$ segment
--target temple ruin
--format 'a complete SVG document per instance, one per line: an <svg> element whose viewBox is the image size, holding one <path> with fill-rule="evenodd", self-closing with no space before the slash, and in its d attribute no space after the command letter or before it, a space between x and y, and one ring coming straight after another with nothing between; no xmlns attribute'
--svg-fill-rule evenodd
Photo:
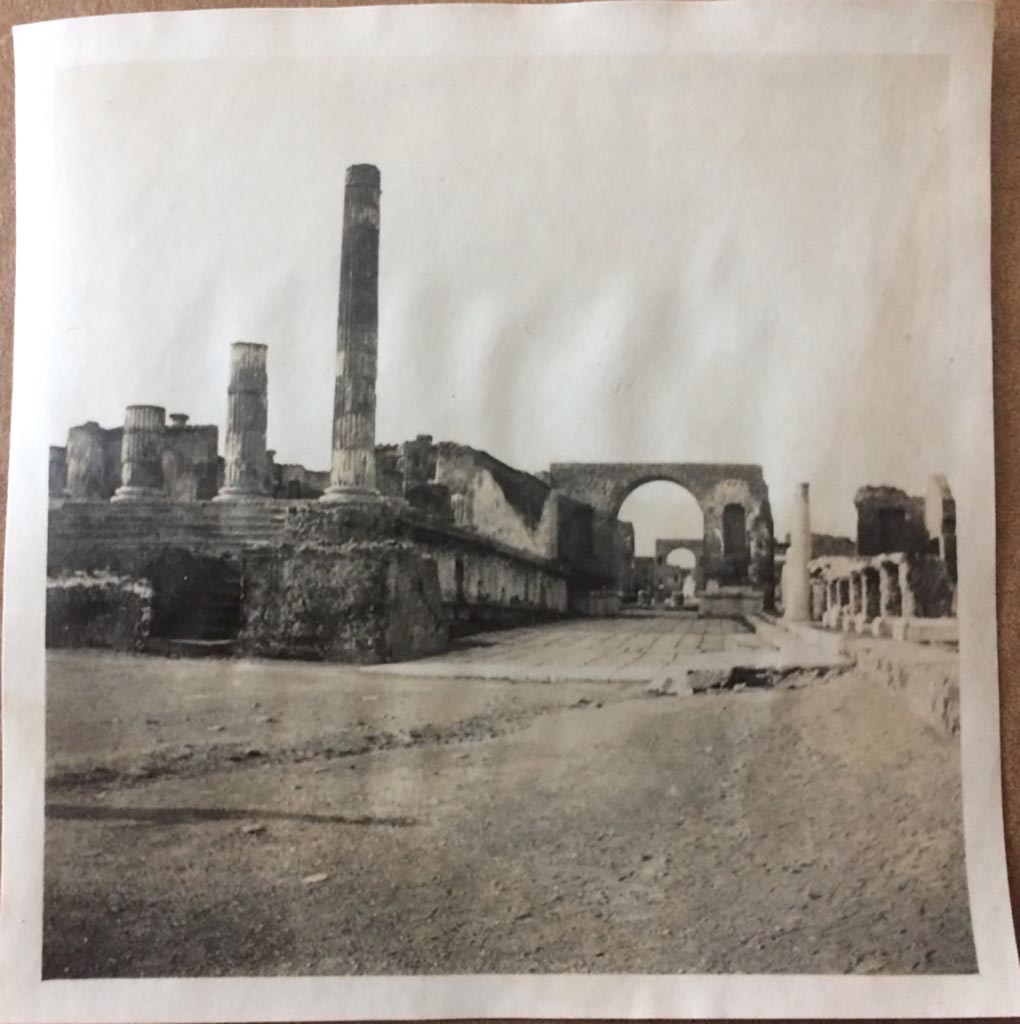
<svg viewBox="0 0 1020 1024"><path fill-rule="evenodd" d="M952 629L956 580L955 506L945 478L935 477L924 499L885 486L860 489L857 541L811 534L807 483L797 487L790 543L776 543L765 473L758 465L681 463L557 463L538 475L515 469L482 450L425 435L397 444L379 444L376 435L381 177L376 167L361 164L348 168L344 195L332 436L328 471L278 461L269 443L267 347L241 340L229 348L226 431L221 450L217 426L191 424L188 415L152 405L128 405L123 424L107 429L92 421L70 428L65 445L50 448L47 643L56 646L104 646L175 653L228 653L370 662L408 659L440 651L459 633L575 615L615 615L644 588L665 591L663 567L670 551L683 546L694 554L690 606L701 616L748 617L782 612L787 621L889 636ZM623 502L638 486L660 480L676 482L694 495L704 517L702 537L659 539L654 560L635 556L634 527L618 518Z"/></svg>

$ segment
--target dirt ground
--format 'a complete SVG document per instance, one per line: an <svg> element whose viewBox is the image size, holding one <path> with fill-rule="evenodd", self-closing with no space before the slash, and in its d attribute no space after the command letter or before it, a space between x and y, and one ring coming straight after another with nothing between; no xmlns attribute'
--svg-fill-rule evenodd
<svg viewBox="0 0 1020 1024"><path fill-rule="evenodd" d="M641 684L405 678L334 666L279 662L186 661L84 652L51 652L48 661L48 776L44 964L45 977L393 973L966 972L975 970L964 869L957 743L925 730L893 694L857 674L793 678L788 688L650 698Z"/></svg>

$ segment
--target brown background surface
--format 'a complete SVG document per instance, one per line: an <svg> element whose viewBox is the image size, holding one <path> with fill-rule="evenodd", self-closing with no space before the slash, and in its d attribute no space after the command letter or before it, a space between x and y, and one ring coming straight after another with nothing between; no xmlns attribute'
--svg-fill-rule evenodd
<svg viewBox="0 0 1020 1024"><path fill-rule="evenodd" d="M1020 635L1014 626L1020 614L1020 326L1020 0L998 0L992 88L992 252L992 302L997 495L998 597L1003 794L1013 922L1020 921ZM11 26L26 22L115 13L245 7L339 7L351 3L283 0L79 0L0 0L0 162L3 172L0 205L0 413L0 499L6 508L7 463L10 420L15 238L14 155L14 77ZM0 535L6 524L0 519Z"/></svg>

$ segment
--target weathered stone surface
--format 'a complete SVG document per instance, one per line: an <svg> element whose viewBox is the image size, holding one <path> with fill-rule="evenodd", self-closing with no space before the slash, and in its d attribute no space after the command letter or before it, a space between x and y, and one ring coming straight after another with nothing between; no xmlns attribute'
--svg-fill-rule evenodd
<svg viewBox="0 0 1020 1024"><path fill-rule="evenodd" d="M380 198L380 174L378 168L367 164L349 166L346 178L342 236L331 476L324 499L332 501L363 498L376 493L375 441L376 389L378 339L378 297Z"/></svg>
<svg viewBox="0 0 1020 1024"><path fill-rule="evenodd" d="M123 433L122 429L106 430L93 420L69 429L67 441L67 478L68 500L76 503L103 502L108 501L120 483L120 464Z"/></svg>
<svg viewBox="0 0 1020 1024"><path fill-rule="evenodd" d="M148 501L159 500L165 497L162 458L164 443L165 411L162 407L137 405L126 409L121 455L121 484L113 496L113 501Z"/></svg>
<svg viewBox="0 0 1020 1024"><path fill-rule="evenodd" d="M51 501L64 499L67 494L67 448L60 446L49 446L49 477L48 488Z"/></svg>
<svg viewBox="0 0 1020 1024"><path fill-rule="evenodd" d="M458 525L475 530L503 544L543 557L555 557L558 536L557 505L550 486L534 476L506 465L485 452L462 445L442 443L437 446L435 483L444 486L450 494Z"/></svg>
<svg viewBox="0 0 1020 1024"><path fill-rule="evenodd" d="M363 663L418 657L444 650L448 635L435 566L406 543L362 541L348 544L325 555L319 547L285 548L247 555L243 564L246 615L240 641L253 654Z"/></svg>
<svg viewBox="0 0 1020 1024"><path fill-rule="evenodd" d="M854 648L858 669L900 694L915 714L937 732L947 735L956 735L960 729L959 656L952 648L922 645L894 640L876 640L856 643Z"/></svg>
<svg viewBox="0 0 1020 1024"><path fill-rule="evenodd" d="M893 620L890 629L891 635L894 639L924 644L949 644L954 645L959 643L959 624L956 618L911 618Z"/></svg>
<svg viewBox="0 0 1020 1024"><path fill-rule="evenodd" d="M128 650L138 649L148 637L151 619L152 589L147 580L101 572L63 574L47 580L46 643L48 647L95 647Z"/></svg>
<svg viewBox="0 0 1020 1024"><path fill-rule="evenodd" d="M190 425L185 414L173 414L170 418L172 424L165 429L162 463L165 490L169 499L175 502L189 502L210 500L216 493L219 486L218 427L214 425Z"/></svg>
<svg viewBox="0 0 1020 1024"><path fill-rule="evenodd" d="M899 488L883 485L860 487L853 499L858 512L857 555L862 556L895 553L919 553L925 550L928 538L925 522L925 499L911 496Z"/></svg>
<svg viewBox="0 0 1020 1024"><path fill-rule="evenodd" d="M231 371L228 392L228 412L224 454L224 485L217 497L221 501L245 501L265 494L268 404L267 399L267 349L265 345L236 341L231 347Z"/></svg>
<svg viewBox="0 0 1020 1024"><path fill-rule="evenodd" d="M652 697L671 696L683 696L692 694L694 690L688 678L688 671L680 668L674 674L659 676L649 682L644 689L645 694Z"/></svg>

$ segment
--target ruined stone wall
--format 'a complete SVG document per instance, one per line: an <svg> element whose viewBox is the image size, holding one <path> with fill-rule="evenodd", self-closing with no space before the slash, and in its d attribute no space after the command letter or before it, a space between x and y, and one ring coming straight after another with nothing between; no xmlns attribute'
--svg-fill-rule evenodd
<svg viewBox="0 0 1020 1024"><path fill-rule="evenodd" d="M46 625L46 647L94 647L128 651L139 650L148 638L151 618L152 589L147 580L108 572L76 572L54 575L47 580Z"/></svg>
<svg viewBox="0 0 1020 1024"><path fill-rule="evenodd" d="M534 613L540 617L565 613L567 609L567 583L563 576L537 564L509 559L503 555L453 545L427 548L436 565L443 602L451 609L454 619L462 621L479 617L486 623L499 623L501 617L495 613L497 609Z"/></svg>
<svg viewBox="0 0 1020 1024"><path fill-rule="evenodd" d="M373 663L404 660L439 652L447 647L448 627L443 609L435 563L421 555L412 544L396 541L365 541L346 544L341 549L325 551L315 546L282 548L248 552L243 556L244 614L240 638L243 648L251 654L358 663Z"/></svg>
<svg viewBox="0 0 1020 1024"><path fill-rule="evenodd" d="M60 446L50 446L49 451L48 480L48 488L51 506L55 504L59 506L66 499L67 491L67 448Z"/></svg>
<svg viewBox="0 0 1020 1024"><path fill-rule="evenodd" d="M375 446L375 466L376 488L386 497L408 497L414 490L432 482L435 474L437 449L430 435L420 435L413 440L397 444L379 444ZM330 484L330 471L311 470L300 464L278 463L273 466L271 495L277 498L308 499L321 497Z"/></svg>
<svg viewBox="0 0 1020 1024"><path fill-rule="evenodd" d="M277 463L274 468L274 479L273 496L277 498L290 499L318 499L329 485L329 471L308 470L300 464Z"/></svg>
<svg viewBox="0 0 1020 1024"><path fill-rule="evenodd" d="M400 452L398 446L394 444L387 445L377 445L375 449L375 474L376 486L380 494L393 497L402 497L404 492L404 484L402 468L400 462Z"/></svg>
<svg viewBox="0 0 1020 1024"><path fill-rule="evenodd" d="M423 434L410 441L404 442L400 447L399 467L403 480L403 490L405 494L417 487L427 484L435 479L438 456L438 446L434 444L432 435Z"/></svg>
<svg viewBox="0 0 1020 1024"><path fill-rule="evenodd" d="M925 500L907 495L902 489L886 486L867 486L859 489L854 498L858 519L856 553L862 557L888 553L919 553L927 550L928 534L925 524Z"/></svg>
<svg viewBox="0 0 1020 1024"><path fill-rule="evenodd" d="M636 543L634 525L629 522L617 520L617 544L621 565L615 588L621 595L633 590L635 547Z"/></svg>
<svg viewBox="0 0 1020 1024"><path fill-rule="evenodd" d="M66 448L67 478L67 500L77 502L99 502L108 501L120 483L120 447L122 435L122 430L110 431L93 421L69 429Z"/></svg>
<svg viewBox="0 0 1020 1024"><path fill-rule="evenodd" d="M568 609L567 572L555 561L531 556L393 503L370 508L307 501L254 503L68 504L50 512L48 571L51 577L100 572L144 581L153 588L154 639L236 640L251 653L347 660L411 657L434 651L435 637L451 624L460 631L518 624L564 614Z"/></svg>
<svg viewBox="0 0 1020 1024"><path fill-rule="evenodd" d="M170 501L185 502L209 500L215 495L220 482L221 468L218 453L218 428L214 425L188 425L186 416L175 414L171 425L164 429L161 456L164 490ZM92 421L70 428L65 453L66 472L64 488L66 500L73 503L109 502L122 482L123 427L107 429ZM59 479L51 476L51 494L56 496Z"/></svg>
<svg viewBox="0 0 1020 1024"><path fill-rule="evenodd" d="M165 430L162 463L165 492L171 501L206 501L215 496L219 485L218 429L215 425L172 425Z"/></svg>
<svg viewBox="0 0 1020 1024"><path fill-rule="evenodd" d="M555 558L557 553L557 503L549 486L534 476L511 468L485 453L460 445L442 443L438 446L435 482L446 487L450 493L455 523L515 549L540 557Z"/></svg>
<svg viewBox="0 0 1020 1024"><path fill-rule="evenodd" d="M569 568L573 574L584 577L597 578L600 571L594 555L594 513L590 505L556 492L557 510L557 553L559 561Z"/></svg>
<svg viewBox="0 0 1020 1024"><path fill-rule="evenodd" d="M842 556L851 557L856 554L856 543L852 538L835 535L818 533L812 533L812 542L811 557L816 558L830 556Z"/></svg>

